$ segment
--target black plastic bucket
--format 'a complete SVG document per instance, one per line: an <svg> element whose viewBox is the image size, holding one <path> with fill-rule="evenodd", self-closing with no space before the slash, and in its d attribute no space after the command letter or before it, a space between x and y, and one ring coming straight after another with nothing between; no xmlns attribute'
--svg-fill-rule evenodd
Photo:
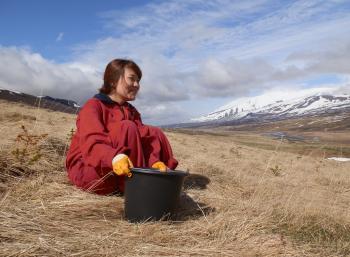
<svg viewBox="0 0 350 257"><path fill-rule="evenodd" d="M131 222L140 222L154 220L159 220L166 216L171 216L174 212L179 202L181 190L183 185L184 177L189 173L181 171L173 171L161 172L155 169L151 169L131 168L132 177L126 178L125 189L125 203L124 201L125 218Z"/></svg>

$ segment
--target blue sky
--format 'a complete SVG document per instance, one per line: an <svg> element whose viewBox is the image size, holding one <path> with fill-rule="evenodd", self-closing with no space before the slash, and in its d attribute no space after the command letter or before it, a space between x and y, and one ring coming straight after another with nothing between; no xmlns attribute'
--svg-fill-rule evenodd
<svg viewBox="0 0 350 257"><path fill-rule="evenodd" d="M0 22L1 44L7 46L27 46L31 48L33 52L38 52L46 58L58 61L66 61L70 59L73 46L82 42L93 42L99 38L107 37L111 34L110 30L104 29L104 22L99 15L112 9L125 10L136 7L140 4L144 4L147 1L118 1L122 3L116 5L117 1L104 1L101 3L98 1L47 1L41 0L23 1L0 0ZM64 33L61 39L58 38L60 33Z"/></svg>
<svg viewBox="0 0 350 257"><path fill-rule="evenodd" d="M278 89L294 91L315 87L331 87L340 92L349 93L350 55L350 1L269 1L265 0L243 1L215 0L135 1L18 1L0 0L0 87L34 94L73 99L82 104L93 95L101 84L103 71L107 63L114 58L131 58L140 65L144 74L140 96L134 103L148 123L161 124L183 121L205 114L239 97L258 95Z"/></svg>

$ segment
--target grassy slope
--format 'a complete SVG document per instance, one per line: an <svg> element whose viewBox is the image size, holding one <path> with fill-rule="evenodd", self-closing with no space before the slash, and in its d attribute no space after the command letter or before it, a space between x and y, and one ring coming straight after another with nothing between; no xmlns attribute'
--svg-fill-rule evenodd
<svg viewBox="0 0 350 257"><path fill-rule="evenodd" d="M167 132L175 153L180 162L178 169L191 171L192 175L186 182L186 189L181 202L182 208L176 223L167 221L142 224L130 224L123 219L123 198L114 196L104 197L85 193L71 186L66 177L64 166L64 152L67 146L67 135L76 122L72 115L25 107L0 101L1 132L6 136L1 137L0 210L0 256L95 256L99 255L110 256L314 256L336 256L350 254L350 217L348 211L350 200L350 163L339 163L308 154L304 155L282 150L294 146L287 142L266 139L253 135L245 135L240 138L233 135L190 134ZM31 134L50 134L39 143L43 157L29 167L18 162L10 152L21 146L13 141L21 131L20 125L25 125ZM257 147L260 143L269 147Z"/></svg>

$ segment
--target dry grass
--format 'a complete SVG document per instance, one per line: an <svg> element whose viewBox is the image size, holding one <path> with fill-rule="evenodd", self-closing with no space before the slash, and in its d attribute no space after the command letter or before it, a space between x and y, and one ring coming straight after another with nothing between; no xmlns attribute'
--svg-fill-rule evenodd
<svg viewBox="0 0 350 257"><path fill-rule="evenodd" d="M75 116L0 102L1 130L4 136L0 139L1 151L0 163L1 167L0 230L0 256L232 256L345 256L350 254L350 218L348 210L350 203L350 163L339 163L308 155L302 155L281 151L289 142L270 140L270 150L246 145L236 141L234 136L221 136L204 134L192 135L182 133L166 132L180 162L179 170L189 170L192 174L185 182L185 189L177 220L132 225L123 219L123 198L116 196L98 196L83 192L71 186L67 179L63 164L70 130L75 126ZM25 126L32 135L50 134L38 144L44 157L25 167L10 152L19 145L13 144L16 137L21 131L21 124ZM15 113L16 117L24 115L36 118L15 119L8 113Z"/></svg>
<svg viewBox="0 0 350 257"><path fill-rule="evenodd" d="M321 131L307 132L292 132L287 130L282 132L288 133L288 136L300 137L300 140L290 140L287 138L283 138L283 143L279 145L279 151L288 152L303 155L326 158L335 156L344 157L350 157L350 135L348 131L336 132L325 132ZM271 131L262 131L258 130L253 132L239 131L231 131L225 127L219 127L215 129L204 129L196 130L188 129L174 130L168 129L169 132L178 132L189 135L209 135L228 138L233 142L240 145L267 150L274 150L275 148L276 140L281 140L268 136Z"/></svg>

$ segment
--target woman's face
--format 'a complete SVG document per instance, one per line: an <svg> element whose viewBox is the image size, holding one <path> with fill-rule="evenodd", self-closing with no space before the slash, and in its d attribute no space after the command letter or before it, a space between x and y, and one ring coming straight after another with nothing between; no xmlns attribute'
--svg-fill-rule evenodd
<svg viewBox="0 0 350 257"><path fill-rule="evenodd" d="M140 87L139 81L140 81L139 77L138 76L133 70L129 68L125 68L123 77L122 75L117 83L116 89L114 93L114 96L122 103L126 101L130 101L134 100L137 94Z"/></svg>

